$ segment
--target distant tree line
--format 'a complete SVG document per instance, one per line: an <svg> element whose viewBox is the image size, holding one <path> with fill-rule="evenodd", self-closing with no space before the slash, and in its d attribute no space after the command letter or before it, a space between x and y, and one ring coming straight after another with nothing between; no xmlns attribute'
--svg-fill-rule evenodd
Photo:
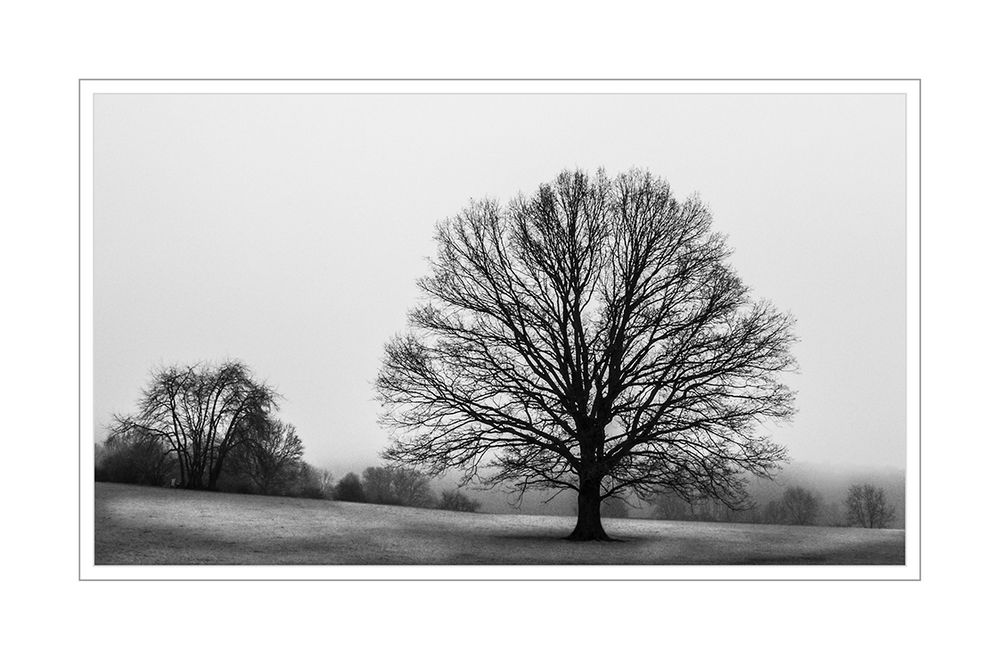
<svg viewBox="0 0 1000 660"><path fill-rule="evenodd" d="M688 500L674 494L662 494L651 501L653 516L660 519L694 521L798 525L841 525L871 528L885 528L895 519L895 507L889 506L884 489L867 483L851 485L843 505L846 512L842 514L836 504L824 505L820 497L812 491L802 486L787 487L781 496L768 502L741 509L732 509L716 499Z"/></svg>
<svg viewBox="0 0 1000 660"><path fill-rule="evenodd" d="M332 473L303 461L303 443L294 426L277 418L279 394L255 377L245 364L233 360L217 365L202 363L190 366L176 366L155 370L147 387L141 393L136 414L116 416L105 441L95 448L95 479L100 481L254 494L299 497L476 511L481 505L457 490L444 491L439 497L432 492L428 477L416 470L398 466L371 467L364 470L362 478L351 472L336 482Z"/></svg>
<svg viewBox="0 0 1000 660"><path fill-rule="evenodd" d="M302 446L293 426L275 421L268 424L267 432L232 453L215 483L215 491L308 498L474 512L481 508L481 504L458 489L445 489L437 496L433 491L428 477L416 470L395 466L368 467L361 477L351 471L336 481L331 471L318 468L302 460ZM133 430L125 434L113 433L97 447L95 477L97 481L153 486L180 486L178 462L156 437Z"/></svg>
<svg viewBox="0 0 1000 660"><path fill-rule="evenodd" d="M421 472L413 469L395 465L376 467L369 467L364 470L361 477L351 471L338 481L335 491L335 499L346 501L440 509L464 512L475 512L481 508L481 503L467 496L458 489L444 490L437 497L432 490L429 478Z"/></svg>

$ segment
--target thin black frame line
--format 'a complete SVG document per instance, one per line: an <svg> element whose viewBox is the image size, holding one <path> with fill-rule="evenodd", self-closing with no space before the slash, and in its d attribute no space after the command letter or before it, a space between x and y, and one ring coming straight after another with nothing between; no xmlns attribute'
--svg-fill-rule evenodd
<svg viewBox="0 0 1000 660"><path fill-rule="evenodd" d="M923 356L922 327L922 78L331 78L158 78L78 78L78 375L78 544L78 581L96 582L163 581L226 582L296 582L300 581L347 582L631 582L912 582L922 582L923 553L922 548L923 518L922 495L923 486L922 471L922 360ZM917 362L918 416L918 560L916 578L186 578L82 578L82 258L82 103L83 83L102 81L196 82L247 81L278 82L320 81L401 81L426 82L430 81L483 82L526 81L552 82L557 81L638 82L673 81L792 82L916 82L918 110L918 166L917 170L918 222L918 298L918 358Z"/></svg>

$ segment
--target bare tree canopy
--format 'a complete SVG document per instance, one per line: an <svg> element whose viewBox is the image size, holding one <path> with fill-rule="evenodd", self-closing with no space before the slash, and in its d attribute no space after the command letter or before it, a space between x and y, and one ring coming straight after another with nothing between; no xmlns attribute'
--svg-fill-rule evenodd
<svg viewBox="0 0 1000 660"><path fill-rule="evenodd" d="M349 472L337 482L335 489L336 499L351 502L363 502L366 500L361 480L356 473Z"/></svg>
<svg viewBox="0 0 1000 660"><path fill-rule="evenodd" d="M762 421L787 419L793 412L793 394L778 378L794 367L792 318L755 299L727 263L729 252L723 236L711 230L711 212L696 198L677 202L666 182L645 171L632 170L615 178L566 171L528 197L520 196L505 206L490 200L475 202L437 227L432 273L418 282L426 300L409 314L410 332L388 342L376 387L384 409L383 422L397 434L385 457L439 473L454 467L491 485L506 481L518 488L567 488L578 492L578 521L571 540L607 539L600 520L600 500L629 492L645 498L668 490L686 498L715 497L734 507L746 505L743 473L770 476L785 453L758 431Z"/></svg>
<svg viewBox="0 0 1000 660"><path fill-rule="evenodd" d="M138 413L133 416L117 416L114 432L120 434L141 430L162 440L178 459L181 487L215 489L227 456L255 432L262 429L271 410L276 408L277 393L264 384L256 381L247 366L237 361L228 361L218 366L208 364L160 369L153 374L152 381L140 396Z"/></svg>
<svg viewBox="0 0 1000 660"><path fill-rule="evenodd" d="M363 485L366 501L371 503L410 506L428 506L432 504L434 497L430 488L429 479L423 474L416 470L399 466L387 466L385 467L367 467L363 473Z"/></svg>
<svg viewBox="0 0 1000 660"><path fill-rule="evenodd" d="M438 503L438 508L448 510L462 512L476 512L482 507L480 502L467 496L458 489L442 491L440 499Z"/></svg>
<svg viewBox="0 0 1000 660"><path fill-rule="evenodd" d="M268 417L261 425L251 430L244 442L234 450L234 461L239 471L252 481L259 494L271 494L295 476L295 470L303 454L303 445L293 425Z"/></svg>
<svg viewBox="0 0 1000 660"><path fill-rule="evenodd" d="M884 489L867 484L855 485L850 486L845 503L848 523L854 526L869 528L884 528L895 518L895 509L888 504Z"/></svg>
<svg viewBox="0 0 1000 660"><path fill-rule="evenodd" d="M786 488L781 499L781 507L783 515L791 524L802 525L810 525L814 523L819 511L820 502L817 496L809 490L800 486Z"/></svg>

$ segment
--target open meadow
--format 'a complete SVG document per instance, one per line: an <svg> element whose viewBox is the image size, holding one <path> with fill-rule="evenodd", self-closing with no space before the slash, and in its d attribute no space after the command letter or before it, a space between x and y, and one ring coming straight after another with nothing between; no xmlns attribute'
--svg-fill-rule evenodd
<svg viewBox="0 0 1000 660"><path fill-rule="evenodd" d="M96 487L95 561L100 565L143 564L357 564L446 564L902 564L904 560L904 531L899 530L612 519L605 520L606 531L620 543L573 543L562 539L573 529L573 517L467 513L345 502L204 492L98 483Z"/></svg>

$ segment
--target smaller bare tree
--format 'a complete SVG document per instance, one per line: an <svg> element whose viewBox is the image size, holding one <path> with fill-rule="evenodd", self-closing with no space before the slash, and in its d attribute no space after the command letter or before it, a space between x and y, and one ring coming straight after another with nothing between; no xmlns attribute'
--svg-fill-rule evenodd
<svg viewBox="0 0 1000 660"><path fill-rule="evenodd" d="M440 500L438 506L439 509L463 512L475 512L479 510L481 506L480 502L466 496L459 489L442 491Z"/></svg>
<svg viewBox="0 0 1000 660"><path fill-rule="evenodd" d="M335 496L338 500L350 502L366 502L364 490L360 479L356 473L349 472L336 483L335 490Z"/></svg>
<svg viewBox="0 0 1000 660"><path fill-rule="evenodd" d="M142 433L155 438L164 444L177 459L181 486L186 488L215 490L228 457L247 440L251 431L258 430L272 410L276 409L278 394L267 385L257 380L246 365L231 359L217 366L208 363L163 368L153 372L151 382L143 391L138 403L139 411L133 415L117 415L111 433L121 436L136 433Z"/></svg>
<svg viewBox="0 0 1000 660"><path fill-rule="evenodd" d="M303 460L298 460L293 464L292 477L286 489L287 494L293 497L316 499L335 499L335 486L332 472L328 470L313 466Z"/></svg>
<svg viewBox="0 0 1000 660"><path fill-rule="evenodd" d="M849 489L848 496L845 502L848 523L853 526L858 526L868 528L885 528L895 516L895 509L888 504L884 490L868 483L860 485L852 485Z"/></svg>
<svg viewBox="0 0 1000 660"><path fill-rule="evenodd" d="M370 467L363 472L364 490L368 502L380 504L390 504L408 506L428 506L433 503L434 497L430 489L429 480L426 476L417 470L396 466Z"/></svg>
<svg viewBox="0 0 1000 660"><path fill-rule="evenodd" d="M790 524L801 525L814 525L820 506L819 498L805 488L798 486L786 488L781 499L781 508L785 518Z"/></svg>
<svg viewBox="0 0 1000 660"><path fill-rule="evenodd" d="M239 471L252 481L258 493L265 494L273 494L295 475L295 468L303 454L303 446L294 426L269 417L259 428L250 430L247 441L236 450L235 461Z"/></svg>

